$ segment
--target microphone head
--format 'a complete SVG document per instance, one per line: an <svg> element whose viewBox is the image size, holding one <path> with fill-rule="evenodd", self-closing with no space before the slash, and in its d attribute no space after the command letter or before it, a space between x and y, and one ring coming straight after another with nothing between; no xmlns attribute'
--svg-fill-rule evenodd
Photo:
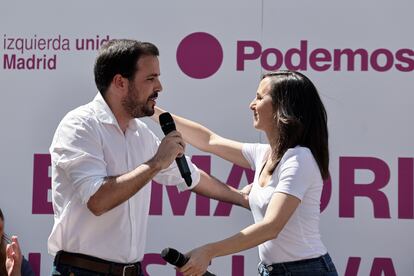
<svg viewBox="0 0 414 276"><path fill-rule="evenodd" d="M171 248L166 248L162 250L161 255L162 258L169 263L177 267L181 267L184 266L187 261L186 257L175 249Z"/></svg>
<svg viewBox="0 0 414 276"><path fill-rule="evenodd" d="M165 135L166 135L172 131L176 130L175 124L173 119L170 113L166 112L165 112L159 115L159 121L162 129Z"/></svg>

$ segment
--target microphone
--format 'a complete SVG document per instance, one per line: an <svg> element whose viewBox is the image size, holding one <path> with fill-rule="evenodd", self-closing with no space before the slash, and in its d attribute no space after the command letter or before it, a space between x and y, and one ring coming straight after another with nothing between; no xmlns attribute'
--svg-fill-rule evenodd
<svg viewBox="0 0 414 276"><path fill-rule="evenodd" d="M191 173L191 172L188 166L185 156L184 155L176 158L176 162L179 169L181 175L185 181L188 187L190 187L192 182ZM170 113L166 112L161 114L160 113L159 120L160 124L163 131L165 135L166 135L172 131L176 130L176 127L173 119Z"/></svg>
<svg viewBox="0 0 414 276"><path fill-rule="evenodd" d="M161 253L161 257L170 264L180 268L186 264L188 260L183 254L179 252L175 249L171 248L164 248ZM205 276L215 276L215 275L207 271L202 275Z"/></svg>

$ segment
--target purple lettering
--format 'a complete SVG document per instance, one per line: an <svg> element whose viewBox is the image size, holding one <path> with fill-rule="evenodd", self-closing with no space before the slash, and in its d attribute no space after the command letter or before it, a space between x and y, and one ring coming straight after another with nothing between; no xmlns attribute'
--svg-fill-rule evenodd
<svg viewBox="0 0 414 276"><path fill-rule="evenodd" d="M392 259L388 258L375 258L373 262L370 274L370 276L383 276L381 275L390 276L396 276L396 273L393 264Z"/></svg>
<svg viewBox="0 0 414 276"><path fill-rule="evenodd" d="M244 276L244 256L237 255L233 255L235 256L232 256L232 276Z"/></svg>
<svg viewBox="0 0 414 276"><path fill-rule="evenodd" d="M301 70L305 71L309 68L307 62L309 62L309 67L316 71L326 71L333 67L333 71L354 71L358 70L363 71L368 71L370 67L374 70L380 72L388 71L394 66L394 59L399 62L395 64L396 69L403 72L410 72L414 70L414 50L407 48L398 49L394 52L388 49L383 48L375 49L370 53L364 48L353 49L349 48L341 49L335 49L317 48L313 50L308 50L308 40L301 40L299 48L288 48L285 54L280 49L274 48L265 48L262 52L262 45L256 41L237 41L237 71L243 71L245 68L245 60L255 60L259 58L263 69L270 71L278 70L284 65L287 69L294 70ZM308 58L308 51L309 53L309 61Z"/></svg>
<svg viewBox="0 0 414 276"><path fill-rule="evenodd" d="M414 198L413 200L414 194L414 162L414 158L399 158L398 161L398 218L405 219L414 219Z"/></svg>
<svg viewBox="0 0 414 276"><path fill-rule="evenodd" d="M390 177L390 172L386 163L378 158L368 157L340 157L339 186L340 197L339 200L339 217L355 217L354 204L354 200L357 196L370 198L374 207L374 218L390 218L390 213L389 204L386 195L379 190L386 186ZM375 177L372 183L366 184L356 184L354 178L354 172L357 170L369 170L373 172Z"/></svg>
<svg viewBox="0 0 414 276"><path fill-rule="evenodd" d="M163 193L163 186L154 181L152 181L151 185L151 197L150 202L149 215L160 216L162 215L162 211Z"/></svg>
<svg viewBox="0 0 414 276"><path fill-rule="evenodd" d="M396 52L396 60L400 61L402 64L396 64L395 67L399 70L403 72L410 72L414 70L414 51L410 49L401 49ZM403 66L403 62L404 63L408 65L407 66ZM410 57L411 55L411 59Z"/></svg>
<svg viewBox="0 0 414 276"><path fill-rule="evenodd" d="M306 70L307 68L307 52L308 42L305 40L301 40L300 45L300 49L294 48L288 50L285 55L285 65L287 69L292 70ZM292 60L294 55L298 55L299 61L297 65L294 65Z"/></svg>
<svg viewBox="0 0 414 276"><path fill-rule="evenodd" d="M47 46L46 44L46 40L42 38L41 37L38 41L38 49L43 51L44 50L45 50Z"/></svg>
<svg viewBox="0 0 414 276"><path fill-rule="evenodd" d="M151 253L153 254L145 254L142 263L142 268L145 276L149 276L149 274L147 271L147 266L151 265L152 264L165 265L168 263L163 259L162 258L160 254Z"/></svg>
<svg viewBox="0 0 414 276"><path fill-rule="evenodd" d="M319 48L312 51L309 58L310 67L315 70L318 71L324 71L328 70L331 66L331 64L332 58L330 52L326 49ZM326 64L317 64L319 63L328 63Z"/></svg>
<svg viewBox="0 0 414 276"><path fill-rule="evenodd" d="M188 205L191 194L191 191L189 191L179 192L177 187L175 186L166 186L167 192L171 206L172 210L174 216L184 216Z"/></svg>
<svg viewBox="0 0 414 276"><path fill-rule="evenodd" d="M272 71L278 70L283 64L283 55L281 51L277 49L273 48L269 48L264 51L263 52L260 59L261 63L261 65L265 70ZM272 65L271 66L268 62L268 58L270 54L273 54L275 57L275 63Z"/></svg>
<svg viewBox="0 0 414 276"><path fill-rule="evenodd" d="M51 159L49 154L34 154L33 182L33 189L32 212L34 214L53 214L52 203L48 201L48 192L51 188L51 179L48 174L51 163Z"/></svg>
<svg viewBox="0 0 414 276"><path fill-rule="evenodd" d="M8 56L10 55L5 54L3 57L3 69L12 69L16 68L16 55L13 55L15 54Z"/></svg>
<svg viewBox="0 0 414 276"><path fill-rule="evenodd" d="M178 216L184 216L188 205L191 193L190 191L179 192L176 186L166 186L166 188L173 215ZM156 182L152 181L151 199L150 204L149 215L162 215L163 211L162 207L163 203L163 186Z"/></svg>
<svg viewBox="0 0 414 276"><path fill-rule="evenodd" d="M259 42L255 41L238 41L237 44L237 71L243 71L244 69L245 60L254 60L260 57L261 51L261 46ZM253 50L251 53L247 53L247 48L251 48Z"/></svg>
<svg viewBox="0 0 414 276"><path fill-rule="evenodd" d="M29 262L32 269L35 275L36 276L40 276L41 274L40 275L41 258L41 254L39 253L29 253L28 256L28 262Z"/></svg>
<svg viewBox="0 0 414 276"><path fill-rule="evenodd" d="M191 194L191 191L179 192L176 186L166 186L168 196L171 206L173 214L177 216L184 216L187 208ZM151 185L152 185L151 197L149 215L162 215L163 190L163 186L153 181ZM196 195L196 216L210 216L210 199L204 196ZM211 156L193 156L191 161L200 168L210 174L211 162Z"/></svg>
<svg viewBox="0 0 414 276"><path fill-rule="evenodd" d="M368 69L368 54L367 50L363 49L351 50L353 49L344 49L342 50L338 49L334 49L334 71L340 71L341 69L341 58L344 54L347 58L347 70L350 71L354 71L355 69L355 59L356 55L360 55L361 65L361 71L367 71Z"/></svg>
<svg viewBox="0 0 414 276"><path fill-rule="evenodd" d="M376 70L377 71L382 72L390 70L392 68L394 61L393 53L386 49L377 49L371 54L370 61L372 68ZM382 66L379 65L378 58L380 55L384 55L385 57L385 64Z"/></svg>
<svg viewBox="0 0 414 276"><path fill-rule="evenodd" d="M344 272L344 276L357 276L358 274L359 267L361 262L361 258L359 257L349 257L345 273Z"/></svg>

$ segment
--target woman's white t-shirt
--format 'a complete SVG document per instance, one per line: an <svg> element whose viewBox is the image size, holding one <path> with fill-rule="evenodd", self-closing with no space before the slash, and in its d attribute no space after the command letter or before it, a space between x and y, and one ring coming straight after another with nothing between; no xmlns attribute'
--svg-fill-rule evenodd
<svg viewBox="0 0 414 276"><path fill-rule="evenodd" d="M274 193L280 192L294 196L301 200L301 202L284 227L276 238L265 242L259 245L259 256L261 261L266 264L294 261L318 257L327 253L327 249L323 244L320 238L319 228L320 206L320 201L323 183L319 168L311 152L308 148L299 146L287 150L274 172L269 183L262 188L258 182L260 172L270 151L270 146L267 144L244 144L242 152L245 158L247 159L255 173L252 189L249 196L249 200L250 206L255 222L259 222L263 220L269 203Z"/></svg>

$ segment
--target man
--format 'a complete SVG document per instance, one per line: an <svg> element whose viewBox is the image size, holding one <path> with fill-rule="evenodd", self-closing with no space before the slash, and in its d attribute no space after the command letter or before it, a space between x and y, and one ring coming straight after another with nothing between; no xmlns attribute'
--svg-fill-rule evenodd
<svg viewBox="0 0 414 276"><path fill-rule="evenodd" d="M174 161L176 157L183 155L185 144L179 132L173 130L160 141L138 117L152 116L158 95L163 89L159 79L160 73L157 47L151 43L128 40L111 40L101 48L94 67L95 81L99 92L91 102L68 113L57 127L50 150L52 161L52 197L55 222L48 241L48 251L55 256L53 275L143 275L140 262L143 258L144 253L151 187L150 183L152 179L163 184L178 185L181 190L187 188ZM201 172L189 162L193 183L190 188L203 195L248 207L247 197L230 187Z"/></svg>

